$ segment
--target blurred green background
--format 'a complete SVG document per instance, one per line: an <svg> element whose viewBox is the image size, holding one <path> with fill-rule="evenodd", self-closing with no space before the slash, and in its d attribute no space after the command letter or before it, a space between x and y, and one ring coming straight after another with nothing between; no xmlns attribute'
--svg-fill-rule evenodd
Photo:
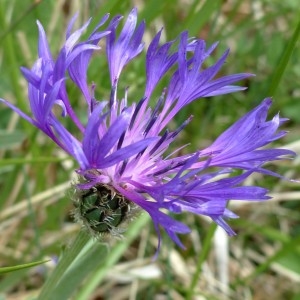
<svg viewBox="0 0 300 300"><path fill-rule="evenodd" d="M0 267L19 265L52 257L52 261L40 266L4 274L0 278L0 299L35 299L43 287L42 299L251 299L300 299L300 197L299 184L259 175L253 176L246 184L256 184L269 188L274 199L264 203L235 203L230 207L242 218L229 222L239 235L230 239L205 219L187 214L179 217L193 229L192 233L181 238L187 250L178 249L164 234L162 250L157 260L152 260L157 244L157 237L149 218L143 215L130 225L123 241L105 237L108 247L84 237L78 242L72 242L80 229L71 216L72 206L68 192L76 164L49 139L2 104L0 111ZM147 26L145 41L147 45L160 28L164 26L163 41L175 39L180 32L187 29L192 36L205 39L208 45L219 40L219 46L207 63L212 63L229 47L232 51L221 71L222 75L243 72L256 73L255 77L240 84L248 87L247 91L197 101L185 108L175 121L179 124L193 113L194 119L181 136L180 144L190 143L189 152L207 146L227 127L267 96L275 98L270 117L278 112L291 120L284 127L290 133L276 144L299 152L300 112L300 52L298 38L300 27L300 8L298 0L243 0L207 0L125 1L67 0L62 1L30 0L16 1L1 0L0 6L0 96L29 113L26 83L19 70L20 66L31 67L37 56L37 18L44 25L52 52L57 54L64 40L65 29L71 17L78 11L77 27L93 16L91 29L105 13L128 15L133 6L138 7L140 21L145 18ZM121 87L129 86L129 100L134 101L140 100L145 82L144 52L129 65L121 78ZM97 85L97 99L108 99L110 86L105 57L98 54L91 62L88 78ZM299 158L292 161L281 161L268 167L289 178L299 179ZM69 83L69 94L76 111L83 119L85 114L84 102L76 89ZM58 257L64 253L65 258L58 271L51 276ZM167 85L167 79L163 80L161 88ZM79 252L85 243L84 251Z"/></svg>

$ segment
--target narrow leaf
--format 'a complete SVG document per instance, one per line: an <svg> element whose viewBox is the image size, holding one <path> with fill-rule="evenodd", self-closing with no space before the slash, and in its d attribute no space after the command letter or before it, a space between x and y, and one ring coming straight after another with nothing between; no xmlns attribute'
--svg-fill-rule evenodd
<svg viewBox="0 0 300 300"><path fill-rule="evenodd" d="M5 273L17 271L22 269L29 268L43 264L50 261L50 259L46 260L45 260L34 262L28 263L15 266L8 267L4 267L0 268L0 274L4 274Z"/></svg>

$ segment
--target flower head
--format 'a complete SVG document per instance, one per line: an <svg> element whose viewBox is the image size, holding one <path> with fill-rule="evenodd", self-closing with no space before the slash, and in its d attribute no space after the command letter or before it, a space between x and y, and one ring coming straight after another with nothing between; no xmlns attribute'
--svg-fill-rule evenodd
<svg viewBox="0 0 300 300"><path fill-rule="evenodd" d="M178 135L193 118L189 118L173 132L167 126L183 107L200 98L224 94L239 91L245 89L233 84L252 75L245 73L215 77L228 56L228 50L211 66L204 68L203 64L218 44L207 47L205 41L189 37L187 32L181 33L177 40L160 44L161 30L153 39L146 52L146 71L144 95L138 100L126 90L123 94L118 89L119 78L127 64L144 50L144 45L142 40L145 28L144 21L137 26L137 11L133 8L118 36L116 32L122 17L117 15L103 28L109 18L107 14L85 41L79 41L82 34L89 25L89 21L81 28L72 33L73 18L67 30L66 40L55 60L51 54L44 29L39 22L38 58L31 70L22 67L22 72L28 83L28 95L33 117L28 116L10 103L2 99L4 103L51 138L54 142L78 162L77 172L80 179L75 188L80 196L76 204L79 210L80 217L92 231L118 233L118 226L130 215L130 211L138 207L148 212L160 238L160 226L164 229L175 243L183 247L177 235L187 233L191 230L184 224L169 216L167 212L178 214L185 211L195 214L208 216L227 231L231 235L235 234L224 220L237 216L226 208L228 200L254 200L258 201L268 199L267 190L257 186L242 186L243 181L254 172L277 175L263 167L264 163L280 159L284 156L293 154L290 150L261 148L286 134L278 129L285 120L277 116L267 121L267 114L272 101L267 99L239 120L222 134L208 147L193 153L182 155L177 154L181 148L169 154L170 144L175 142ZM108 101L98 100L94 97L95 86L91 86L87 80L87 68L94 52L101 50L98 45L100 40L105 40L106 53L111 84L111 93ZM87 123L83 124L72 107L66 87L67 80L71 80L79 88L87 105ZM166 73L170 73L171 78L168 86L162 92L154 107L150 107L149 102L157 85ZM77 138L78 132L73 134L61 123L61 118L70 118L83 138ZM62 116L58 117L54 113L52 108L57 105L62 108ZM179 44L176 51L170 51L175 44ZM235 173L236 169L244 171Z"/></svg>

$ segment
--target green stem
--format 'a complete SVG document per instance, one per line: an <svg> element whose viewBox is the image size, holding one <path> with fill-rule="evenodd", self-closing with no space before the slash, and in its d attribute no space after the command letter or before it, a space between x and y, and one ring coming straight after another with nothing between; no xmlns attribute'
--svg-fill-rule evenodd
<svg viewBox="0 0 300 300"><path fill-rule="evenodd" d="M192 281L187 294L186 300L192 300L194 295L194 290L196 286L199 281L199 278L201 274L202 270L202 265L203 263L206 259L209 253L212 242L211 242L213 238L217 225L214 223L212 223L208 231L204 241L202 249L197 262L196 270L193 276Z"/></svg>
<svg viewBox="0 0 300 300"><path fill-rule="evenodd" d="M127 230L125 239L117 243L110 251L106 258L102 262L101 267L87 279L84 285L76 297L76 300L84 300L88 299L91 294L103 279L107 272L119 259L122 255L128 248L131 243L140 233L141 229L148 223L150 219L148 215L144 214L134 221L136 222L131 223Z"/></svg>
<svg viewBox="0 0 300 300"><path fill-rule="evenodd" d="M53 272L44 285L42 290L37 300L47 300L47 299L51 300L52 291L54 291L60 280L68 269L70 265L74 262L76 258L87 243L91 237L83 230L81 230L76 238L72 244L65 251L58 264Z"/></svg>
<svg viewBox="0 0 300 300"><path fill-rule="evenodd" d="M298 40L300 35L300 18L299 21L291 38L284 49L282 55L281 53L280 58L272 77L270 86L268 91L268 95L270 95L274 96L286 68L288 64L290 58Z"/></svg>

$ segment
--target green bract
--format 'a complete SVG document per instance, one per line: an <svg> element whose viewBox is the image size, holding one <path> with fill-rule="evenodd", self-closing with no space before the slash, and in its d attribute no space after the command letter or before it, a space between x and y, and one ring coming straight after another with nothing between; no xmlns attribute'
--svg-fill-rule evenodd
<svg viewBox="0 0 300 300"><path fill-rule="evenodd" d="M113 191L109 188L104 185L98 185L93 187L87 191L82 192L79 196L76 204L78 210L77 217L82 220L85 225L95 233L101 233L114 231L125 219L130 211L130 203L122 196Z"/></svg>

